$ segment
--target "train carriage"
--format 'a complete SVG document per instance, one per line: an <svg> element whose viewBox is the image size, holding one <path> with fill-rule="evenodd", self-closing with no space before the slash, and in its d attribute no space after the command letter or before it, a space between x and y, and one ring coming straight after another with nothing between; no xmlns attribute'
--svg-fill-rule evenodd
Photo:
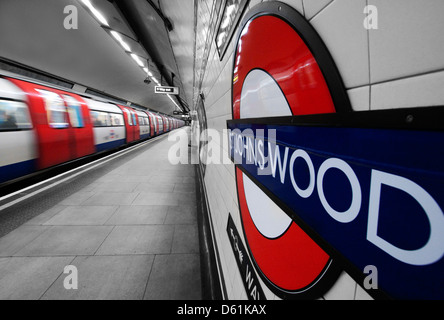
<svg viewBox="0 0 444 320"><path fill-rule="evenodd" d="M127 143L131 143L140 140L140 132L138 118L136 112L131 108L125 106L119 105L117 106L123 111L124 115L126 130L126 139Z"/></svg>
<svg viewBox="0 0 444 320"><path fill-rule="evenodd" d="M105 100L90 97L24 80L4 76L0 81L0 151L0 184L24 177L30 174L94 154L115 149L168 132L181 125L179 121L174 126L175 120L169 117L148 111L135 110L127 106L116 105Z"/></svg>
<svg viewBox="0 0 444 320"><path fill-rule="evenodd" d="M143 140L150 138L151 136L150 121L147 113L143 111L136 111L139 121L138 120L140 131L140 139Z"/></svg>
<svg viewBox="0 0 444 320"><path fill-rule="evenodd" d="M117 105L102 102L90 99L85 99L89 106L94 128L94 144L97 152L105 151L120 147L126 144L126 132L127 132L125 124L123 111Z"/></svg>
<svg viewBox="0 0 444 320"><path fill-rule="evenodd" d="M74 159L88 155L94 152L92 124L89 119L89 111L87 105L81 97L67 92L20 80L7 78L14 84L22 90L27 96L28 107L30 113L34 131L37 138L38 159L36 168L39 170L60 164Z"/></svg>
<svg viewBox="0 0 444 320"><path fill-rule="evenodd" d="M0 157L0 183L17 178L24 174L30 174L36 170L38 154L36 137L27 103L27 97L25 93L9 81L5 79L0 78L0 150L2 151Z"/></svg>

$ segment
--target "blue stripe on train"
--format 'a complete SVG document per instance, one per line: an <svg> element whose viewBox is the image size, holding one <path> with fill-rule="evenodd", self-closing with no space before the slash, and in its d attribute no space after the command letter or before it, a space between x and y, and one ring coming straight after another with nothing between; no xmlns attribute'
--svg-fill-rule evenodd
<svg viewBox="0 0 444 320"><path fill-rule="evenodd" d="M141 135L141 140L147 139L150 138L150 134L143 134L145 135Z"/></svg>
<svg viewBox="0 0 444 320"><path fill-rule="evenodd" d="M0 167L0 183L3 183L32 173L36 171L36 159L32 159L34 160L30 160L13 164L8 165Z"/></svg>
<svg viewBox="0 0 444 320"><path fill-rule="evenodd" d="M123 140L118 140L101 144L96 145L96 151L99 152L105 151L120 147L121 146L125 144L125 139L121 139Z"/></svg>

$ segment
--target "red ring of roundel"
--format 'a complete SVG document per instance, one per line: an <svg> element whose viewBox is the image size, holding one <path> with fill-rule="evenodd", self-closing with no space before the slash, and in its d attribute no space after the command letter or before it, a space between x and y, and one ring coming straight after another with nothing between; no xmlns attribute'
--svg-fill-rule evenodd
<svg viewBox="0 0 444 320"><path fill-rule="evenodd" d="M246 77L251 70L258 69L263 70L273 77L285 96L294 116L299 115L334 113L335 109L331 95L322 73L312 53L296 31L288 24L280 18L268 15L264 15L253 19L246 25L237 45L233 78L233 119L240 119L240 105L242 86ZM276 239L271 240L264 237L256 228L251 218L245 197L242 171L236 167L236 175L239 203L244 233L252 258L262 277L269 281L268 285L285 293L295 294L305 292L316 284L319 279L324 276L331 260L329 255L324 252L294 221L284 235Z"/></svg>

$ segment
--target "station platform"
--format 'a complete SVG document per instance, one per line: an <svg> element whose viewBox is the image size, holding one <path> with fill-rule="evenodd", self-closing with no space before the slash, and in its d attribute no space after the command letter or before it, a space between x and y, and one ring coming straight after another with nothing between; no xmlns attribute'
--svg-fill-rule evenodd
<svg viewBox="0 0 444 320"><path fill-rule="evenodd" d="M60 300L200 300L202 295L196 197L195 170L194 165L171 165L168 160L168 151L172 143L168 141L168 134L135 146L130 150L123 150L121 155L113 155L109 158L71 176L67 175L53 181L54 186L46 186L40 191L34 191L12 205L0 211L0 219L3 230L0 242L0 299ZM65 289L66 279L74 273L64 273L67 266L74 266L77 270L78 288L74 289Z"/></svg>

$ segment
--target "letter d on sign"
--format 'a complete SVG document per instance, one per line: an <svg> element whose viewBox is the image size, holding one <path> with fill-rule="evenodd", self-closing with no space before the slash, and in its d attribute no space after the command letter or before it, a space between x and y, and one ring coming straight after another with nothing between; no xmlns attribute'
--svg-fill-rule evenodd
<svg viewBox="0 0 444 320"><path fill-rule="evenodd" d="M68 275L64 280L64 288L67 290L77 290L78 288L78 271L76 267L71 265L64 267L64 274L68 274Z"/></svg>
<svg viewBox="0 0 444 320"><path fill-rule="evenodd" d="M428 265L436 262L442 258L444 254L444 215L441 209L432 196L421 187L412 181L396 175L373 170L371 180L370 198L368 219L367 238L369 241L398 260L411 265L419 266ZM422 207L430 223L430 236L428 242L421 248L417 250L405 250L397 247L377 235L381 192L381 187L383 184L403 191L415 199Z"/></svg>

